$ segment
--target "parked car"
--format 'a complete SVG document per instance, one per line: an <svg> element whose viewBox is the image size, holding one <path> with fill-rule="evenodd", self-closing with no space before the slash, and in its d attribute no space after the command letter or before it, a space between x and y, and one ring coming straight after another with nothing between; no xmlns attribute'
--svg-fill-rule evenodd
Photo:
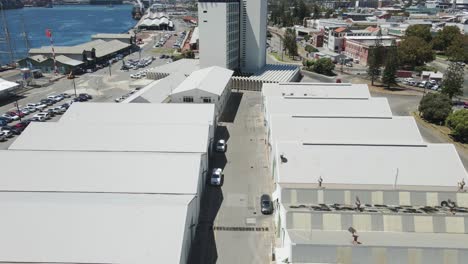
<svg viewBox="0 0 468 264"><path fill-rule="evenodd" d="M14 136L14 135L13 131L9 129L11 127L3 127L0 129L8 139L9 138L10 138Z"/></svg>
<svg viewBox="0 0 468 264"><path fill-rule="evenodd" d="M40 112L42 113L39 113L33 116L34 121L47 121L45 120L50 119L50 114L49 114L45 112Z"/></svg>
<svg viewBox="0 0 468 264"><path fill-rule="evenodd" d="M88 98L86 99L91 100L92 98L92 96L86 93L81 93L77 96Z"/></svg>
<svg viewBox="0 0 468 264"><path fill-rule="evenodd" d="M11 115L11 114L6 113L1 116L10 120L10 121L14 121L19 119L19 116L15 115Z"/></svg>
<svg viewBox="0 0 468 264"><path fill-rule="evenodd" d="M8 124L9 123L6 119L0 118L0 126L4 126Z"/></svg>
<svg viewBox="0 0 468 264"><path fill-rule="evenodd" d="M33 103L29 103L28 102L27 107L37 109L35 108L41 104Z"/></svg>
<svg viewBox="0 0 468 264"><path fill-rule="evenodd" d="M13 135L17 135L21 134L22 130L14 126L3 126L1 129L1 131L8 131L12 134L11 135L7 137L12 137Z"/></svg>
<svg viewBox="0 0 468 264"><path fill-rule="evenodd" d="M45 112L49 114L50 117L54 117L56 114L53 108L50 108L45 111Z"/></svg>
<svg viewBox="0 0 468 264"><path fill-rule="evenodd" d="M40 111L44 110L47 106L47 104L45 103L41 103L40 105L39 103L37 107L36 105L36 109L40 110Z"/></svg>
<svg viewBox="0 0 468 264"><path fill-rule="evenodd" d="M214 186L221 186L222 184L222 176L223 178L222 169L220 168L214 168L212 171L211 179L210 180L210 184Z"/></svg>
<svg viewBox="0 0 468 264"><path fill-rule="evenodd" d="M43 99L39 102L42 104L46 104L44 105L50 106L55 103L53 100L49 99Z"/></svg>
<svg viewBox="0 0 468 264"><path fill-rule="evenodd" d="M215 148L217 152L225 152L226 150L226 143L224 139L219 139L221 140L218 140L216 144L216 148Z"/></svg>
<svg viewBox="0 0 468 264"><path fill-rule="evenodd" d="M62 94L58 94L64 98L69 98L72 96L70 94L66 93L60 93Z"/></svg>
<svg viewBox="0 0 468 264"><path fill-rule="evenodd" d="M2 141L2 142L7 140L7 138L5 134L5 132L4 134L1 130L0 132L0 141Z"/></svg>
<svg viewBox="0 0 468 264"><path fill-rule="evenodd" d="M66 109L60 106L54 108L52 109L54 113L55 114L63 114L66 110Z"/></svg>
<svg viewBox="0 0 468 264"><path fill-rule="evenodd" d="M39 110L35 107L26 106L24 109L26 109L30 112L29 113L37 112L35 111Z"/></svg>
<svg viewBox="0 0 468 264"><path fill-rule="evenodd" d="M260 199L261 210L262 214L267 215L268 215L273 213L273 204L269 195L267 194L263 194Z"/></svg>
<svg viewBox="0 0 468 264"><path fill-rule="evenodd" d="M15 115L21 118L25 116L25 114L20 111L15 110L15 111L6 112L8 113L6 114Z"/></svg>

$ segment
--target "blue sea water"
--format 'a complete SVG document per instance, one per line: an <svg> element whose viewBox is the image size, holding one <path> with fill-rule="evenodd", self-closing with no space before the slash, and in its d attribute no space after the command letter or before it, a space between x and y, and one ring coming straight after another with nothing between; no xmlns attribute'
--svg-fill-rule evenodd
<svg viewBox="0 0 468 264"><path fill-rule="evenodd" d="M98 33L119 33L126 32L136 24L131 15L132 5L114 5L113 7L90 5L69 5L67 6L55 6L52 8L27 8L11 10L5 10L5 13L10 34L15 52L15 59L24 58L27 54L26 43L22 34L23 30L22 20L24 20L24 26L29 38L31 48L49 45L51 44L45 33L46 29L51 29L54 45L70 46L80 44L91 40L91 35ZM8 63L9 55L0 52L0 64ZM7 51L6 43L0 43L0 51Z"/></svg>

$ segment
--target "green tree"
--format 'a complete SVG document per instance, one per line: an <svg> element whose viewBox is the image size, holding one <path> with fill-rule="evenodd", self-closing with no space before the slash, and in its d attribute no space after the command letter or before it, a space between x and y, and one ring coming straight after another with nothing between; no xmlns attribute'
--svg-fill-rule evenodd
<svg viewBox="0 0 468 264"><path fill-rule="evenodd" d="M464 70L462 66L458 63L456 62L451 62L445 74L444 75L442 82L442 87L441 92L451 98L454 96L462 95L463 93L462 88L464 80Z"/></svg>
<svg viewBox="0 0 468 264"><path fill-rule="evenodd" d="M327 19L331 17L333 15L334 11L333 9L327 9L326 13L325 14L325 18L327 18Z"/></svg>
<svg viewBox="0 0 468 264"><path fill-rule="evenodd" d="M390 84L391 85L396 83L396 75L398 67L398 63L397 48L396 43L397 42L393 41L391 46L389 47L386 55L385 66L383 73L382 80L383 84L388 88L390 88Z"/></svg>
<svg viewBox="0 0 468 264"><path fill-rule="evenodd" d="M433 42L433 47L435 50L444 51L451 45L453 41L457 36L461 35L459 28L456 26L446 26L434 37Z"/></svg>
<svg viewBox="0 0 468 264"><path fill-rule="evenodd" d="M293 56L293 57L298 55L298 49L296 41L296 34L294 29L290 28L288 28L285 33L283 43L284 41L284 46L286 51L287 50L289 56Z"/></svg>
<svg viewBox="0 0 468 264"><path fill-rule="evenodd" d="M468 43L466 40L468 36L457 35L459 36L455 37L450 46L446 49L446 54L451 61L467 61L468 55Z"/></svg>
<svg viewBox="0 0 468 264"><path fill-rule="evenodd" d="M422 39L427 42L429 42L432 40L432 36L430 31L431 27L426 25L411 25L406 29L405 36L408 37L415 36L413 37L418 37Z"/></svg>
<svg viewBox="0 0 468 264"><path fill-rule="evenodd" d="M322 74L329 76L333 76L335 75L333 71L335 67L335 65L330 58L320 58L313 63L313 71L317 73Z"/></svg>
<svg viewBox="0 0 468 264"><path fill-rule="evenodd" d="M195 58L195 55L193 51L191 50L187 50L182 53L182 54L184 58L188 58L191 59Z"/></svg>
<svg viewBox="0 0 468 264"><path fill-rule="evenodd" d="M306 45L305 48L306 51L310 53L314 52L318 52L318 50L311 45Z"/></svg>
<svg viewBox="0 0 468 264"><path fill-rule="evenodd" d="M449 116L446 121L446 125L452 130L452 135L453 135L455 139L464 143L468 141L468 109L462 109L456 111L449 115Z"/></svg>
<svg viewBox="0 0 468 264"><path fill-rule="evenodd" d="M411 36L404 39L400 44L398 48L398 58L401 65L409 66L413 68L417 66L425 65L424 64L433 60L435 56L430 43L426 43L422 38Z"/></svg>
<svg viewBox="0 0 468 264"><path fill-rule="evenodd" d="M307 43L310 39L312 37L309 35L305 35L304 38L304 39Z"/></svg>
<svg viewBox="0 0 468 264"><path fill-rule="evenodd" d="M383 52L381 36L382 36L381 31L379 29L378 34L376 40L373 46L369 48L368 55L368 67L367 72L368 74L371 78L371 84L374 85L374 82L376 78L380 75L380 68L382 65L383 54L381 53Z"/></svg>
<svg viewBox="0 0 468 264"><path fill-rule="evenodd" d="M319 19L320 17L321 12L320 11L320 7L316 4L314 4L312 10L312 14L313 12L312 17L314 19Z"/></svg>
<svg viewBox="0 0 468 264"><path fill-rule="evenodd" d="M429 93L424 95L420 102L418 109L422 117L426 120L433 123L442 124L450 114L452 111L452 107L450 98L446 95L438 93Z"/></svg>

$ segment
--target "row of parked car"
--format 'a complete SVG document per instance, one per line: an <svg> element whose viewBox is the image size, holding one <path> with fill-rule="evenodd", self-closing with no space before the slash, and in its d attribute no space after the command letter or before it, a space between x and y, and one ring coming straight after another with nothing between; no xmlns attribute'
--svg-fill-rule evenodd
<svg viewBox="0 0 468 264"><path fill-rule="evenodd" d="M120 97L115 99L114 101L117 103L119 103L123 101L131 95L138 91L139 90L141 89L139 88L137 88L124 95Z"/></svg>
<svg viewBox="0 0 468 264"><path fill-rule="evenodd" d="M163 47L164 45L167 41L172 35L172 33L165 33L163 37L156 43L155 42L154 48L159 47Z"/></svg>
<svg viewBox="0 0 468 264"><path fill-rule="evenodd" d="M405 84L416 87L425 88L437 91L438 90L440 89L440 84L438 81L434 80L419 80L419 81L412 78L407 78L402 81Z"/></svg>
<svg viewBox="0 0 468 264"><path fill-rule="evenodd" d="M153 62L154 58L155 57L149 56L151 57L140 59L141 60L130 59L124 62L121 68L121 70L127 70L131 69L136 70L140 68L143 68L149 65Z"/></svg>
<svg viewBox="0 0 468 264"><path fill-rule="evenodd" d="M272 201L270 195L266 194L263 194L260 198L260 210L262 214L267 215L272 214L274 209ZM213 168L212 171L209 183L210 185L219 187L223 185L224 179L223 169L221 168ZM226 152L227 148L226 140L222 139L219 139L216 143L213 149L217 152L222 153Z"/></svg>
<svg viewBox="0 0 468 264"><path fill-rule="evenodd" d="M187 33L184 31L180 33L176 41L173 45L173 48L180 48L182 47L184 43L183 43Z"/></svg>
<svg viewBox="0 0 468 264"><path fill-rule="evenodd" d="M16 135L18 135L28 126L30 122L43 122L50 119L56 115L60 115L66 112L70 105L75 102L83 102L92 99L91 95L84 93L80 94L76 97L69 101L58 105L54 105L69 97L70 99L71 95L64 93L57 95L51 95L43 99L36 103L30 103L18 110L12 110L0 116L0 141L4 141ZM26 119L22 119L33 114L33 116ZM19 120L20 122L14 124L9 124Z"/></svg>

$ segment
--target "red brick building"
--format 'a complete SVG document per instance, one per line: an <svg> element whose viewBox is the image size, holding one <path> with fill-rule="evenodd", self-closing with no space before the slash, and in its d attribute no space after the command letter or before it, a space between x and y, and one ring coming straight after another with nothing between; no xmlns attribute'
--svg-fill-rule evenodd
<svg viewBox="0 0 468 264"><path fill-rule="evenodd" d="M351 58L355 61L358 60L359 64L366 65L368 61L369 49L374 46L377 38L377 36L351 36L345 37L344 44L344 53L347 57ZM391 36L382 36L382 44L385 49L391 45L393 40L396 40L396 38Z"/></svg>

